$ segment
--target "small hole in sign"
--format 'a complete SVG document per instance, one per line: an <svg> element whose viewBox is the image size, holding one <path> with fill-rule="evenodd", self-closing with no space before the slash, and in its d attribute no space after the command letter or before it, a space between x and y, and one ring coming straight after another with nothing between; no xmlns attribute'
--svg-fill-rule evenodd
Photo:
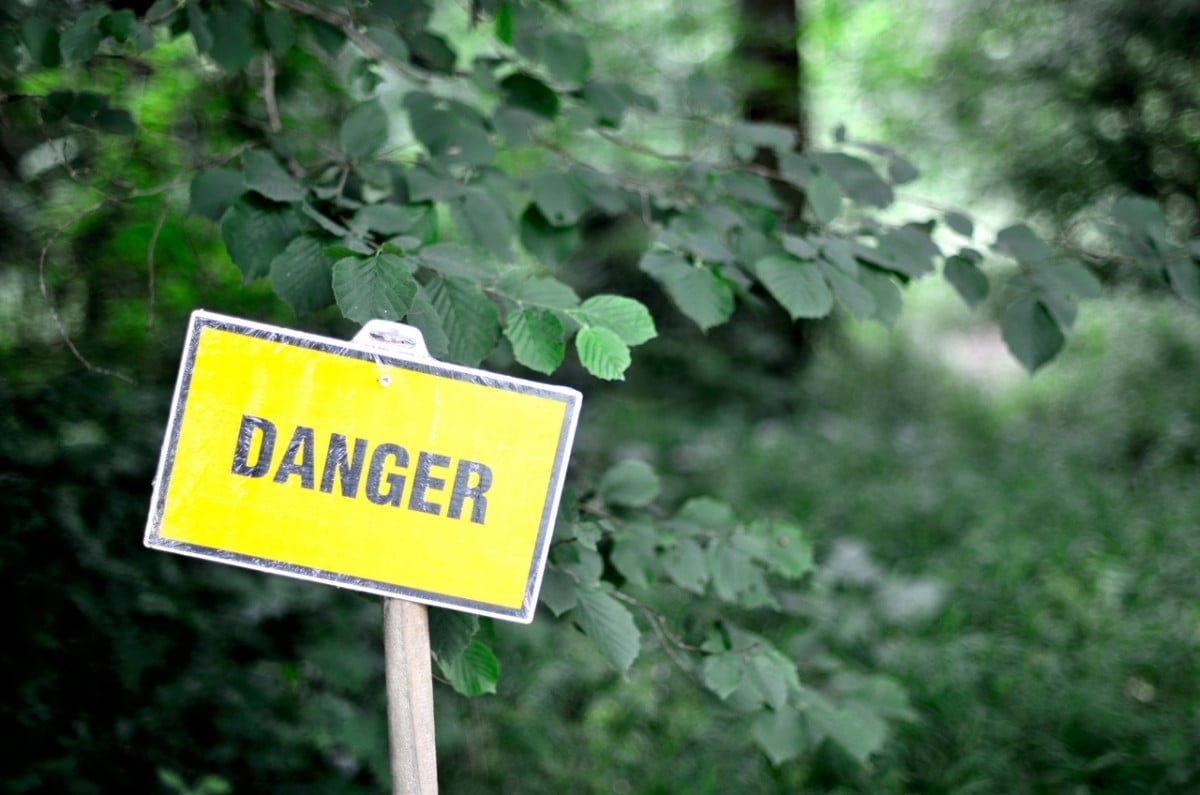
<svg viewBox="0 0 1200 795"><path fill-rule="evenodd" d="M378 382L381 386L386 388L390 385L391 381L390 376L384 375L379 378Z"/></svg>

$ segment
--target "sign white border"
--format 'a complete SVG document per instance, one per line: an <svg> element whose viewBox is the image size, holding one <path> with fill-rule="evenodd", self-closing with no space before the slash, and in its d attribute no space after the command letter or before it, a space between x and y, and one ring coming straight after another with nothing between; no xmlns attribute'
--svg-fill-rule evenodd
<svg viewBox="0 0 1200 795"><path fill-rule="evenodd" d="M549 385L419 357L407 357L385 348L311 334L201 310L192 312L154 486L150 514L144 537L145 547L286 576L527 624L533 619L582 399L581 392L565 387ZM484 387L520 393L562 402L566 407L521 607L517 609L338 573L169 539L160 534L182 421L195 364L200 333L206 327L292 346L386 365L429 375L464 381Z"/></svg>

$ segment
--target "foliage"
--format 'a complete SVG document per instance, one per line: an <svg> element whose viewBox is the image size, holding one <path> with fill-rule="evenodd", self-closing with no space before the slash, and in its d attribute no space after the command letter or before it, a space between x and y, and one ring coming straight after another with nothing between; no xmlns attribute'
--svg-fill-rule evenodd
<svg viewBox="0 0 1200 795"><path fill-rule="evenodd" d="M386 776L380 710L355 701L379 688L375 653L354 654L376 619L372 605L356 597L228 572L196 572L177 561L115 566L138 510L137 473L146 471L159 426L144 400L166 401L161 369L171 342L141 325L161 317L173 330L198 298L257 317L280 317L267 288L295 312L294 323L342 336L370 317L402 319L420 328L433 355L460 363L610 381L634 377L632 348L646 355L674 317L656 296L663 294L697 330L718 332L742 306L815 321L842 307L854 318L892 324L901 309L901 286L939 270L971 304L990 291L982 250L1017 263L1000 326L1013 354L1032 372L1060 351L1081 301L1099 292L1092 272L1018 223L986 236L967 213L940 210L897 222L897 196L918 172L898 151L838 136L831 150L796 151L794 129L741 120L725 86L699 72L659 98L601 73L568 14L517 2L481 3L462 19L417 2L332 3L160 0L142 14L95 4L73 17L51 2L6 11L0 30L6 132L24 197L46 203L37 247L24 240L13 294L45 300L38 339L8 341L6 373L29 347L43 351L59 332L84 364L137 350L151 375L143 392L110 381L95 395L55 356L31 382L3 394L15 418L29 411L43 432L39 444L5 450L16 551L35 548L38 533L51 532L77 555L13 575L18 597L48 596L55 581L71 582L56 633L23 632L39 644L44 679L26 677L11 713L28 728L25 770L4 773L11 789L84 791L152 780L176 791L220 789L223 782L272 791L371 791ZM821 581L807 533L794 520L743 514L721 499L685 494L641 457L585 445L562 510L541 597L554 633L580 628L617 682L651 646L697 684L779 771L753 757L757 775L799 781L823 754L867 766L913 712L892 678L864 673L855 651L827 642L814 655L785 628ZM470 696L499 691L506 642L520 661L520 640L489 622L443 616L433 622L437 666L447 685ZM1169 234L1157 205L1129 198L1114 207L1113 245L1193 302L1200 297L1195 251ZM636 273L618 273L622 259L592 254L597 228L640 226L632 244ZM87 689L69 681L64 634L86 648L111 648L118 665L93 660ZM254 687L213 687L225 658L253 660ZM194 235L206 246L219 234L227 263L207 247L201 265L177 270ZM85 420L98 399L114 413L99 438ZM179 716L187 736L163 736L155 712ZM113 461L91 469L72 456L80 445ZM131 288L129 262L146 261L146 293ZM662 120L680 132L667 142L644 132ZM226 716L238 710L265 716L262 728ZM52 528L31 506L60 506ZM91 604L90 595L109 587L114 601ZM155 695L145 707L127 703L145 689ZM76 264L55 268L68 246Z"/></svg>

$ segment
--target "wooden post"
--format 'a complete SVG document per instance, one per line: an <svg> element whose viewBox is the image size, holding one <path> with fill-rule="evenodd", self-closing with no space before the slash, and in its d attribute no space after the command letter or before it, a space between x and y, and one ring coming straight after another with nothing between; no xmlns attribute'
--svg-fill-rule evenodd
<svg viewBox="0 0 1200 795"><path fill-rule="evenodd" d="M383 598L383 617L390 762L393 795L437 795L437 785L431 659L427 611L424 605L397 599Z"/></svg>

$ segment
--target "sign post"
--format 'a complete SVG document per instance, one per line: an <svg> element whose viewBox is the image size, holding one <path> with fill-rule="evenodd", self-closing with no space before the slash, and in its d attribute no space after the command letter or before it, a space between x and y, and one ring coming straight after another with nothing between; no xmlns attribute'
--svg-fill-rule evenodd
<svg viewBox="0 0 1200 795"><path fill-rule="evenodd" d="M578 391L439 362L429 357L419 330L397 323L371 320L350 343L197 310L192 316L154 489L144 543L151 548L382 595L393 793L436 793L430 650L426 604L528 624L533 617L581 401Z"/></svg>

